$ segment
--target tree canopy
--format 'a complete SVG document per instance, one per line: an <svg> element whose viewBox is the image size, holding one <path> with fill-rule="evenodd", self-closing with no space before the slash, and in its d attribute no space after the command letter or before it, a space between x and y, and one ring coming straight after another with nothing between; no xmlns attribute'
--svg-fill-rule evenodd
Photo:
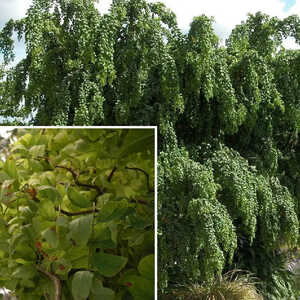
<svg viewBox="0 0 300 300"><path fill-rule="evenodd" d="M154 289L154 129L18 129L12 143L3 155L0 165L1 190L0 219L0 283L17 295L18 299L55 299L107 299L153 299Z"/></svg>
<svg viewBox="0 0 300 300"><path fill-rule="evenodd" d="M159 289L162 294L175 283L200 281L209 284L217 275L234 267L249 270L264 282L261 289L267 299L295 298L290 275L284 268L285 250L297 246L299 237L299 182L300 66L300 51L283 48L283 40L289 37L300 43L300 21L298 16L291 16L282 20L259 12L248 16L247 20L234 28L225 45L221 46L212 26L214 20L202 14L194 18L187 33L180 32L176 22L176 16L161 3L148 3L143 0L115 0L107 14L101 14L94 8L93 1L83 0L69 1L63 0L49 1L35 0L24 19L8 22L0 34L0 48L7 64L13 57L12 32L25 37L26 57L12 69L3 69L0 90L1 116L15 118L16 122L32 117L28 123L38 125L159 125L159 197L158 208L159 244Z"/></svg>

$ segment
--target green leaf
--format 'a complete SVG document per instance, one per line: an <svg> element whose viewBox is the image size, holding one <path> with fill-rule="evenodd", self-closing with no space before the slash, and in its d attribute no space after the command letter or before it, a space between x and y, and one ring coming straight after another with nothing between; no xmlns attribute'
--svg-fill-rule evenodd
<svg viewBox="0 0 300 300"><path fill-rule="evenodd" d="M124 257L103 253L99 252L101 253L96 253L93 258L93 264L98 270L101 275L108 277L112 277L119 273L125 266L127 263L128 259Z"/></svg>
<svg viewBox="0 0 300 300"><path fill-rule="evenodd" d="M38 187L38 196L39 198L48 199L46 200L50 199L54 203L61 200L61 196L57 189L51 186L42 186Z"/></svg>
<svg viewBox="0 0 300 300"><path fill-rule="evenodd" d="M128 218L130 219L130 223L134 228L139 229L143 229L147 227L152 225L153 224L153 220L149 220L151 219L144 216L134 215L132 215Z"/></svg>
<svg viewBox="0 0 300 300"><path fill-rule="evenodd" d="M76 219L71 222L69 226L70 230L69 237L79 244L86 244L89 238L91 230L91 227L93 216L91 215L87 216L83 216Z"/></svg>
<svg viewBox="0 0 300 300"><path fill-rule="evenodd" d="M89 266L89 260L88 253L86 245L78 245L80 246L73 247L66 249L68 257L72 264L72 268L88 268Z"/></svg>
<svg viewBox="0 0 300 300"><path fill-rule="evenodd" d="M14 194L13 191L13 185L15 181L16 180L6 180L2 183L1 188L0 198L3 203L8 204L8 203L12 198Z"/></svg>
<svg viewBox="0 0 300 300"><path fill-rule="evenodd" d="M150 150L154 151L154 130L152 129L135 129L137 130L132 130L128 133L124 139L119 155L120 158L123 158L127 156L135 153L142 152L146 150Z"/></svg>
<svg viewBox="0 0 300 300"><path fill-rule="evenodd" d="M89 143L88 143L84 140L81 139L77 141L75 145L75 150L79 152L84 153L92 152L97 150L97 145Z"/></svg>
<svg viewBox="0 0 300 300"><path fill-rule="evenodd" d="M86 271L79 271L75 273L75 274L72 281L72 293L73 297L77 300L85 299L89 296L93 281L94 274L92 272Z"/></svg>
<svg viewBox="0 0 300 300"><path fill-rule="evenodd" d="M42 201L39 205L39 215L49 221L52 221L56 219L56 214L55 210L51 201Z"/></svg>
<svg viewBox="0 0 300 300"><path fill-rule="evenodd" d="M53 228L49 228L42 232L42 235L50 245L53 248L57 248L59 242L56 231L55 232L55 227L51 227Z"/></svg>
<svg viewBox="0 0 300 300"><path fill-rule="evenodd" d="M26 157L28 153L28 150L24 145L20 144L15 144L17 145L13 146L11 152L14 153L18 153L22 154Z"/></svg>
<svg viewBox="0 0 300 300"><path fill-rule="evenodd" d="M53 270L54 270L56 274L65 275L67 275L70 270L72 269L72 265L70 261L64 258L56 260L55 261L53 264Z"/></svg>
<svg viewBox="0 0 300 300"><path fill-rule="evenodd" d="M104 205L100 210L98 214L97 220L100 222L109 222L113 220L118 220L122 218L131 212L131 208L128 208L128 203L125 199L121 201L110 201L104 204Z"/></svg>
<svg viewBox="0 0 300 300"><path fill-rule="evenodd" d="M92 286L91 291L92 294L97 294L100 288L101 289L103 287L102 280L99 279L94 277Z"/></svg>
<svg viewBox="0 0 300 300"><path fill-rule="evenodd" d="M56 220L56 222L57 226L66 227L70 226L69 225L69 221L68 217L64 216L58 216Z"/></svg>
<svg viewBox="0 0 300 300"><path fill-rule="evenodd" d="M89 138L91 141L95 141L101 137L101 135L102 137L105 131L103 129L99 129L91 128L87 130L86 129L86 133Z"/></svg>
<svg viewBox="0 0 300 300"><path fill-rule="evenodd" d="M13 158L8 158L5 162L3 168L3 169L10 177L14 179L18 179L18 174L16 165L15 160L11 159Z"/></svg>
<svg viewBox="0 0 300 300"><path fill-rule="evenodd" d="M111 237L111 232L109 228L107 227L106 227L98 233L96 237L92 240L89 241L88 245L92 247L106 249L112 249L116 248L116 242L115 244Z"/></svg>
<svg viewBox="0 0 300 300"><path fill-rule="evenodd" d="M34 159L31 159L29 161L28 160L29 166L32 172L42 172L44 170L44 166L43 166L42 162L40 162Z"/></svg>
<svg viewBox="0 0 300 300"><path fill-rule="evenodd" d="M29 152L32 156L33 157L35 158L40 157L40 158L44 157L45 151L45 145L35 145L30 148Z"/></svg>
<svg viewBox="0 0 300 300"><path fill-rule="evenodd" d="M63 130L59 130L58 132L52 140L50 144L50 148L52 151L64 149L62 148L69 143L69 136L67 131Z"/></svg>
<svg viewBox="0 0 300 300"><path fill-rule="evenodd" d="M47 171L43 173L42 173L40 177L41 186L42 185L46 185L55 186L56 184L56 177L54 172L52 171Z"/></svg>
<svg viewBox="0 0 300 300"><path fill-rule="evenodd" d="M92 293L89 298L91 300L114 300L115 298L115 293L112 289L103 287L98 289L96 294Z"/></svg>
<svg viewBox="0 0 300 300"><path fill-rule="evenodd" d="M37 276L37 270L32 266L27 265L23 265L19 267L13 272L12 276L16 278L24 279L28 279L33 278L36 274Z"/></svg>
<svg viewBox="0 0 300 300"><path fill-rule="evenodd" d="M82 192L76 191L78 190L72 187L70 185L67 189L67 194L69 199L73 205L83 208L86 208L91 206L91 202L89 198L85 197L87 196L80 193Z"/></svg>
<svg viewBox="0 0 300 300"><path fill-rule="evenodd" d="M138 270L141 275L146 278L154 281L154 270L155 268L154 255L152 254L141 259L138 266Z"/></svg>
<svg viewBox="0 0 300 300"><path fill-rule="evenodd" d="M134 298L136 300L153 300L154 298L154 281L150 280L147 279L139 276L131 275L126 278L126 283L125 283L128 287L128 289L131 294Z"/></svg>

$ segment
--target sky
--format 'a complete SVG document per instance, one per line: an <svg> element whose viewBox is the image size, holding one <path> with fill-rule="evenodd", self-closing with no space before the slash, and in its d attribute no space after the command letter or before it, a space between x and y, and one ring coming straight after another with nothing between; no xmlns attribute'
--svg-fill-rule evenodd
<svg viewBox="0 0 300 300"><path fill-rule="evenodd" d="M200 15L204 14L208 16L213 16L215 20L214 28L216 33L223 42L229 35L232 29L246 19L248 13L255 13L261 11L271 16L275 16L283 18L293 14L300 15L300 0L228 0L224 1L220 0L210 0L206 1L192 0L159 0L176 13L179 27L185 32L188 28L194 16ZM10 18L17 19L23 17L33 0L0 0L0 29ZM25 54L25 50L23 42L18 42L15 46L16 57L16 61L20 60ZM97 6L101 13L105 13L113 0L99 0ZM300 48L295 44L293 39L285 41L285 47L292 48ZM157 2L157 0L147 0L150 2Z"/></svg>
<svg viewBox="0 0 300 300"><path fill-rule="evenodd" d="M1 137L6 138L10 135L10 131L14 129L14 127L5 127L1 126L0 129L0 135ZM1 294L1 290L0 292Z"/></svg>

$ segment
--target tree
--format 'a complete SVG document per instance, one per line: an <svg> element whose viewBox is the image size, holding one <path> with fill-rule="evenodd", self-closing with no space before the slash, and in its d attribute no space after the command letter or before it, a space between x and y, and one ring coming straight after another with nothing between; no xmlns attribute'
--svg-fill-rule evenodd
<svg viewBox="0 0 300 300"><path fill-rule="evenodd" d="M267 299L295 298L291 275L284 267L288 250L298 245L299 227L299 114L300 51L284 49L282 42L286 37L294 38L299 45L300 23L298 16L291 16L282 20L259 13L250 16L233 30L224 47L220 45L212 27L213 19L203 15L194 18L186 35L178 29L175 15L162 4L136 0L115 0L107 14L101 15L94 8L91 1L41 1L36 0L25 19L10 23L2 30L0 48L8 61L12 55L10 37L13 29L26 36L27 57L14 68L7 71L2 90L2 113L10 117L13 110L27 117L34 110L33 124L45 125L49 124L108 125L116 124L159 125L158 229L159 233L159 290L162 295L176 283L199 282L208 285L219 275L235 267L251 271L262 281L261 290ZM19 112L14 108L21 105Z"/></svg>
<svg viewBox="0 0 300 300"><path fill-rule="evenodd" d="M0 249L1 263L0 284L13 291L21 299L126 299L153 299L154 291L154 196L153 184L154 172L154 129L18 129L7 153L1 163Z"/></svg>
<svg viewBox="0 0 300 300"><path fill-rule="evenodd" d="M176 112L182 105L182 99L178 93L176 65L165 44L170 35L178 34L174 15L168 11L160 4L148 4L144 1L114 1L109 13L101 16L95 8L92 0L68 1L64 0L50 1L38 0L33 2L24 19L8 22L2 31L0 39L0 48L4 56L5 63L9 63L13 58L13 46L11 38L13 31L17 31L19 37L25 37L27 57L7 72L1 107L3 116L20 116L29 117L34 111L33 124L60 125L128 124L132 123L132 116L129 120L129 110L137 108L140 115L144 94L144 86L147 85L147 90L151 90L155 82L146 83L153 78L162 84L162 92ZM146 111L153 110L151 96L147 94ZM156 111L153 111L147 124L156 119ZM162 26L171 28L174 34ZM148 113L144 113L142 117L147 119ZM173 73L172 82L168 76ZM164 109L162 113L168 113L168 109ZM174 103L173 96L177 96ZM141 118L137 114L136 119Z"/></svg>

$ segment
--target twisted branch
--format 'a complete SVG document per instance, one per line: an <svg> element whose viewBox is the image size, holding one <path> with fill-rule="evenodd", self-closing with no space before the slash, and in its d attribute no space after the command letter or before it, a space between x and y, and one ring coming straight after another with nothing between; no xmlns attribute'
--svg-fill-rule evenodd
<svg viewBox="0 0 300 300"><path fill-rule="evenodd" d="M153 188L151 188L150 183L150 178L149 174L145 171L139 168L132 167L134 168L128 167L126 165L125 169L130 170L134 170L140 172L142 172L146 177L147 184L147 188L149 192L154 192Z"/></svg>
<svg viewBox="0 0 300 300"><path fill-rule="evenodd" d="M61 300L61 283L58 277L55 275L43 269L40 265L36 265L37 270L46 276L53 282L54 288L54 300Z"/></svg>
<svg viewBox="0 0 300 300"><path fill-rule="evenodd" d="M72 174L74 181L76 185L92 189L94 189L98 192L98 196L103 194L103 192L100 187L96 186L98 185L93 185L82 183L78 181L78 176L73 169L63 166L59 166L59 165L54 168L59 168L64 169L68 171Z"/></svg>

